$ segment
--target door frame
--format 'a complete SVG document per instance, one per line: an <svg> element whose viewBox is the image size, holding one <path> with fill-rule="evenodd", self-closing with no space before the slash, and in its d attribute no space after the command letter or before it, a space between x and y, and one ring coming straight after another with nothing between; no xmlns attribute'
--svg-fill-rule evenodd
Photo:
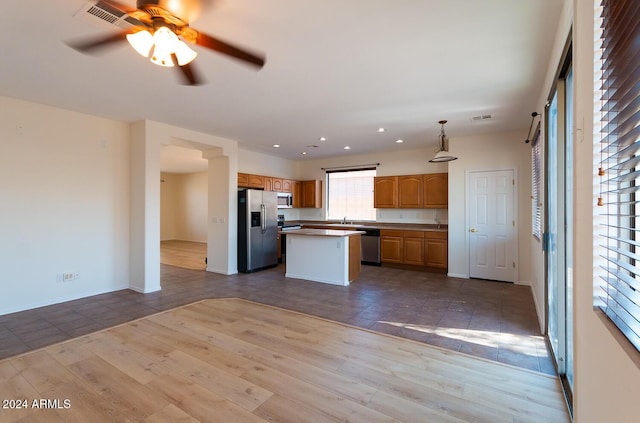
<svg viewBox="0 0 640 423"><path fill-rule="evenodd" d="M486 172L513 171L513 197L512 202L514 226L514 256L515 266L513 274L513 284L520 284L519 279L519 248L518 194L518 188L519 184L518 177L518 172L516 168L506 168L484 169L469 169L465 170L465 236L466 250L467 272L467 277L471 278L471 258L470 227L470 219L469 221L471 201L469 197L470 193L470 181L471 175L475 173Z"/></svg>

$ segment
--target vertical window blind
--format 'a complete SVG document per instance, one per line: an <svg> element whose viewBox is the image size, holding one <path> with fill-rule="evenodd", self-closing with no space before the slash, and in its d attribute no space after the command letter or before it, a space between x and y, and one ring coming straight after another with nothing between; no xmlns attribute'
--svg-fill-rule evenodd
<svg viewBox="0 0 640 423"><path fill-rule="evenodd" d="M542 218L541 183L541 153L540 130L540 122L538 125L534 133L532 144L532 164L532 194L531 198L532 202L532 233L537 239L541 239L542 226L541 222Z"/></svg>
<svg viewBox="0 0 640 423"><path fill-rule="evenodd" d="M602 257L606 260L600 286L600 307L637 349L640 350L640 222L638 215L640 207L640 0L603 0L601 4L602 34L600 41L601 85L600 89L601 119L601 152L600 156L601 208L603 216L602 239Z"/></svg>

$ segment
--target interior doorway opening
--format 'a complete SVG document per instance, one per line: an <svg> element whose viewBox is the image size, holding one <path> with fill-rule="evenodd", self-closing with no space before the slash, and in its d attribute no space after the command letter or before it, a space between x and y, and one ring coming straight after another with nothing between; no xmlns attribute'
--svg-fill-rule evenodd
<svg viewBox="0 0 640 423"><path fill-rule="evenodd" d="M161 147L160 162L160 260L161 264L169 265L194 270L206 270L207 244L208 231L207 226L208 204L208 160L202 158L202 149L173 145L166 145Z"/></svg>

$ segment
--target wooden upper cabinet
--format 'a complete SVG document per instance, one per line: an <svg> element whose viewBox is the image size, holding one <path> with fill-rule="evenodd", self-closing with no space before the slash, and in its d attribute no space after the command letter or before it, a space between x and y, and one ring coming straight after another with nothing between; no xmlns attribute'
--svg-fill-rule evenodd
<svg viewBox="0 0 640 423"><path fill-rule="evenodd" d="M322 208L322 181L318 180L311 180L309 181L301 181L300 184L301 188L300 188L302 200L302 207L307 208Z"/></svg>
<svg viewBox="0 0 640 423"><path fill-rule="evenodd" d="M237 176L237 183L238 187L240 187L244 188L249 187L249 175L245 173L238 173Z"/></svg>
<svg viewBox="0 0 640 423"><path fill-rule="evenodd" d="M282 178L272 178L272 191L279 192L283 192L282 189L283 182Z"/></svg>
<svg viewBox="0 0 640 423"><path fill-rule="evenodd" d="M282 190L279 192L292 193L293 191L293 187L292 185L293 183L294 182L288 179L282 179Z"/></svg>
<svg viewBox="0 0 640 423"><path fill-rule="evenodd" d="M423 175L404 175L402 176L398 176L398 208L423 208Z"/></svg>
<svg viewBox="0 0 640 423"><path fill-rule="evenodd" d="M427 174L423 175L423 208L448 208L448 173L437 173L435 174Z"/></svg>
<svg viewBox="0 0 640 423"><path fill-rule="evenodd" d="M264 176L258 175L249 174L249 187L254 188L260 188L264 189L265 187L265 181Z"/></svg>
<svg viewBox="0 0 640 423"><path fill-rule="evenodd" d="M374 178L374 208L398 208L398 176L383 176Z"/></svg>
<svg viewBox="0 0 640 423"><path fill-rule="evenodd" d="M272 177L264 176L264 190L267 191L274 191L273 186L273 179Z"/></svg>
<svg viewBox="0 0 640 423"><path fill-rule="evenodd" d="M292 207L294 208L298 208L302 207L302 196L301 183L298 181L290 181L291 183L292 203Z"/></svg>

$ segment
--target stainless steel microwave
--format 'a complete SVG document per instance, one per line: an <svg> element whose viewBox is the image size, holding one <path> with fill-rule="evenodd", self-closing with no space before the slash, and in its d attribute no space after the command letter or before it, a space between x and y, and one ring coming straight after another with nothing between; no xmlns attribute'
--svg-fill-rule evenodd
<svg viewBox="0 0 640 423"><path fill-rule="evenodd" d="M293 206L292 197L292 193L277 193L277 206L279 209L286 208L292 208Z"/></svg>

